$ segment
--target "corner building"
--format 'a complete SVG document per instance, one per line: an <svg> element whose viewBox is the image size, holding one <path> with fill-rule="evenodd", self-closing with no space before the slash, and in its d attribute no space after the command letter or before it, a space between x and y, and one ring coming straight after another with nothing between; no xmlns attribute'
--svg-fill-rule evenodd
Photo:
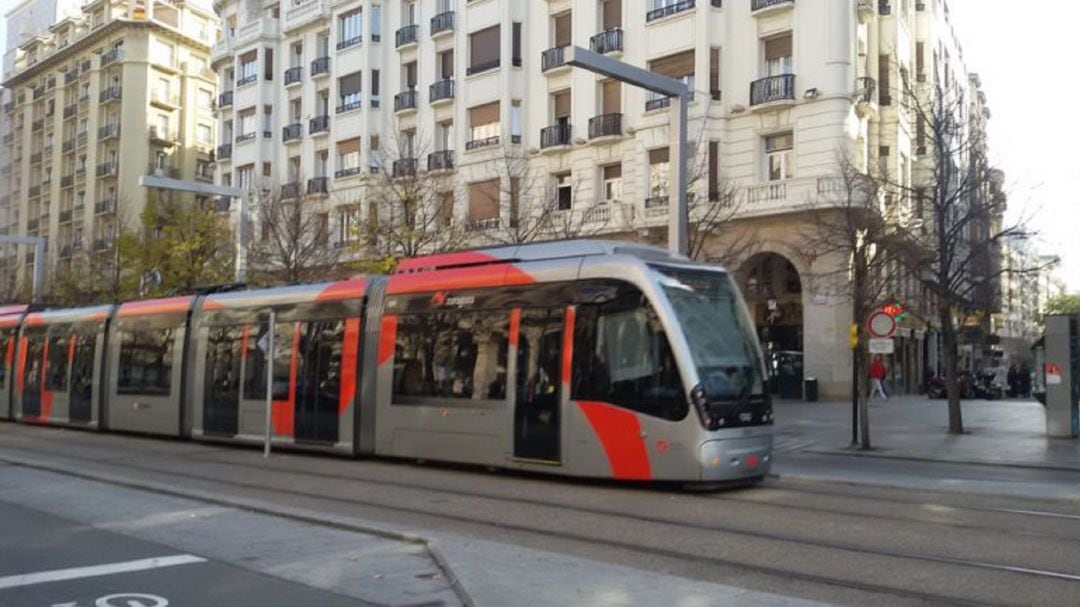
<svg viewBox="0 0 1080 607"><path fill-rule="evenodd" d="M943 1L789 0L381 0L292 0L288 3L218 0L223 33L211 52L219 76L217 174L222 185L280 187L285 195L299 198L331 228L340 247L354 244L359 225L379 219L367 197L377 171L451 171L453 176L453 221L468 227L478 245L511 220L514 185L505 170L507 156L525 157L531 179L542 182L529 195L545 197L581 226L581 235L659 241L666 235L669 119L668 100L563 64L561 47L576 44L690 83L696 92L689 116L695 171L691 186L695 199L719 205L736 198L736 215L707 245L703 258L716 257L734 231L750 232L752 244L727 263L740 280L767 347L774 352L801 352L801 375L817 377L824 396L844 396L850 388L849 306L834 283L812 278L832 273L846 261L814 257L800 245L800 231L809 224L808 203L824 199L835 190L838 155L847 154L869 171L887 162L891 174L913 170L913 131L902 112L881 107L900 91L901 70L913 73L938 42L918 37L938 35L920 19L947 20ZM927 331L912 329L908 374L922 375ZM919 297L916 277L911 276L897 296Z"/></svg>
<svg viewBox="0 0 1080 607"><path fill-rule="evenodd" d="M5 57L0 184L0 208L7 207L7 234L46 237L46 259L34 259L32 249L19 249L18 255L3 257L3 279L26 285L36 263L45 263L46 289L54 271L80 268L72 260L102 268L114 263L120 226L136 229L149 196L158 196L140 185L139 178L148 174L213 182L213 148L216 137L213 105L217 80L210 68L209 48L215 37L216 20L209 7L199 8L198 3L167 0L131 1L94 0L62 16L47 29L20 28L9 33L22 39ZM22 5L7 15L11 24Z"/></svg>

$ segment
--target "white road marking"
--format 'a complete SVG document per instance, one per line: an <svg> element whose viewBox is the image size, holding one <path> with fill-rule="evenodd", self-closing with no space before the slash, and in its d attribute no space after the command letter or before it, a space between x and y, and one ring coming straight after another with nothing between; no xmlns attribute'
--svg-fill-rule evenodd
<svg viewBox="0 0 1080 607"><path fill-rule="evenodd" d="M56 570L0 577L0 590L10 588L45 583L139 571L181 565L206 562L206 559L188 554L182 554L173 556L151 558L100 565Z"/></svg>

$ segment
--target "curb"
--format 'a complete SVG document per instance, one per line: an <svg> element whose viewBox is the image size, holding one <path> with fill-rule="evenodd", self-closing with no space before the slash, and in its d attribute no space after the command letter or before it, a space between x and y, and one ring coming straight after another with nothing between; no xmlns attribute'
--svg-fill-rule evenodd
<svg viewBox="0 0 1080 607"><path fill-rule="evenodd" d="M16 466L44 471L121 487L242 510L345 531L360 533L422 546L444 576L451 589L465 607L476 607L476 603L464 587L460 579L453 571L445 555L434 540L427 539L415 533L399 531L369 523L360 523L355 519L333 514L317 514L310 510L281 506L259 500L224 497L197 490L183 491L151 481L138 482L104 473L79 472L48 464L28 461L8 455L0 455L0 461Z"/></svg>
<svg viewBox="0 0 1080 607"><path fill-rule="evenodd" d="M803 452L822 455L858 457L899 460L926 463L956 464L965 465L992 466L1023 469L1030 469L1080 473L1080 465L1074 467L1070 466L1047 465L1022 462L993 460L957 459L944 459L901 454L890 454L878 452L863 452L851 450L831 449L808 449Z"/></svg>

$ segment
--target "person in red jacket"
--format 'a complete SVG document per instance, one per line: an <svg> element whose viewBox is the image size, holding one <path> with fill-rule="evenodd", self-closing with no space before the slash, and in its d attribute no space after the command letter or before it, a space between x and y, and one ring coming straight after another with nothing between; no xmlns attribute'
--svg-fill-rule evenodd
<svg viewBox="0 0 1080 607"><path fill-rule="evenodd" d="M872 399L875 392L880 395L883 400L887 401L888 397L884 387L884 381L887 371L883 358L879 353L871 362L869 368L869 376L873 383L873 388L870 395Z"/></svg>

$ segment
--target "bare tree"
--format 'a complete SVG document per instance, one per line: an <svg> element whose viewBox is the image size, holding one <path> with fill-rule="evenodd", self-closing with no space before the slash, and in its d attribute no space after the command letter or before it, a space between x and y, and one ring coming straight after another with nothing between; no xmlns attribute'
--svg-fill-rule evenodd
<svg viewBox="0 0 1080 607"><path fill-rule="evenodd" d="M300 193L280 187L259 194L253 204L253 211L261 227L261 236L253 241L249 254L253 282L260 284L291 284L311 282L333 276L337 265L341 258L342 249L329 243L329 223L324 215L314 212L307 208Z"/></svg>
<svg viewBox="0 0 1080 607"><path fill-rule="evenodd" d="M985 135L970 97L956 88L940 83L914 84L902 73L903 109L915 120L918 145L925 147L922 173L908 183L902 175L895 179L881 176L886 186L916 201L916 214L924 223L920 236L923 254L919 258L924 284L935 297L938 319L941 325L945 381L947 386L950 434L964 433L960 403L958 335L957 312L964 316L982 306L992 305L998 282L1004 270L999 261L1002 243L1008 239L1029 237L1025 221L1005 226L1003 219L1006 199L1002 186L1003 175L988 162ZM1032 267L1023 271L1039 271Z"/></svg>
<svg viewBox="0 0 1080 607"><path fill-rule="evenodd" d="M395 131L395 135L388 145L389 149L376 155L377 172L369 190L368 203L374 206L360 237L367 254L381 260L396 260L460 248L466 242L467 234L462 225L454 220L454 209L457 198L455 182L450 172L437 165L421 166L429 146L414 132L406 133Z"/></svg>

